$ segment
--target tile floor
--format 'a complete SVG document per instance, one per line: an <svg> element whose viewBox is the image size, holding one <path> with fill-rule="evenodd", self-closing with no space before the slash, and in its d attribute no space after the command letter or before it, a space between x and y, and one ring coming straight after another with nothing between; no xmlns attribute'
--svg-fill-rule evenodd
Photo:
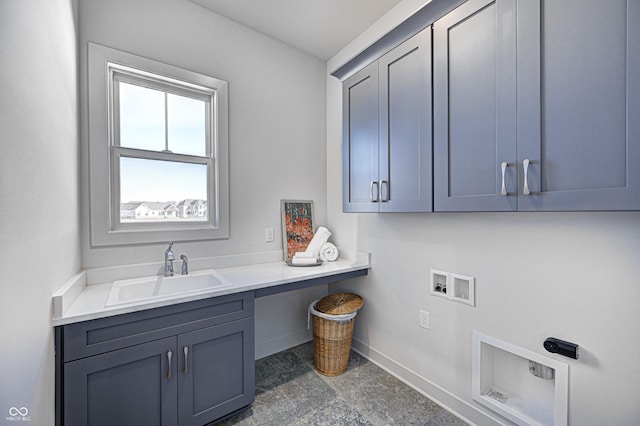
<svg viewBox="0 0 640 426"><path fill-rule="evenodd" d="M256 398L252 407L220 424L225 426L238 425L282 426L319 425L386 425L463 426L465 423L422 395L353 351L350 357L348 370L340 376L327 377L316 372L313 366L313 344L310 342L256 361Z"/></svg>

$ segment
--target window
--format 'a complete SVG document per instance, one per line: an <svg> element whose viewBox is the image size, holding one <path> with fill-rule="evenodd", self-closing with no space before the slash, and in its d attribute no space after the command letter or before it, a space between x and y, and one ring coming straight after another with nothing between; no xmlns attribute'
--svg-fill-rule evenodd
<svg viewBox="0 0 640 426"><path fill-rule="evenodd" d="M89 93L91 246L228 238L229 218L228 194L227 84L223 81L112 49L89 43Z"/></svg>
<svg viewBox="0 0 640 426"><path fill-rule="evenodd" d="M188 219L203 222L209 220L208 211L195 218L182 214L170 216L164 213L182 204L193 205L200 203L210 206L209 184L213 169L212 145L210 136L212 126L211 113L215 98L215 91L204 88L185 87L179 83L170 84L141 74L136 70L109 63L111 87L111 119L112 149L111 173L114 188L112 208L116 228L147 226L164 226L170 222L184 222ZM148 207L153 218L162 219L153 223L144 223L129 216L127 212L136 204Z"/></svg>

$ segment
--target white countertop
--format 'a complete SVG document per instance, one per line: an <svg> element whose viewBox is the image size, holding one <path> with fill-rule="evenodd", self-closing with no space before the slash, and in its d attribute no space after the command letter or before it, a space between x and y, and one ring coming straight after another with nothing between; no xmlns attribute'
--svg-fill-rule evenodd
<svg viewBox="0 0 640 426"><path fill-rule="evenodd" d="M71 280L53 296L53 326L57 326L106 317L196 300L277 286L367 269L371 266L368 253L352 252L334 262L324 262L319 266L299 267L287 266L283 260L219 268L214 269L232 285L224 287L204 290L111 306L105 306L112 288L112 282L97 284L87 284L87 270Z"/></svg>

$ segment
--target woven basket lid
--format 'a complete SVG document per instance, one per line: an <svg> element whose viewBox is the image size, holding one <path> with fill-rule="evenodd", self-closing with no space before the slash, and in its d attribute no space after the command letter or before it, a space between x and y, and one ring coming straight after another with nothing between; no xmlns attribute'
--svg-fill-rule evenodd
<svg viewBox="0 0 640 426"><path fill-rule="evenodd" d="M352 293L338 293L336 294L329 295L321 299L317 304L316 308L319 312L336 315L353 313L362 307L363 303L363 299L359 295Z"/></svg>

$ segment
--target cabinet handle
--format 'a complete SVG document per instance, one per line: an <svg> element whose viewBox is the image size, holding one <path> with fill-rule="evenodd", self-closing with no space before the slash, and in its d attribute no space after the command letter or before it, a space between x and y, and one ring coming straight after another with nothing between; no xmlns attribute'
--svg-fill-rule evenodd
<svg viewBox="0 0 640 426"><path fill-rule="evenodd" d="M183 350L184 352L184 366L183 373L186 374L188 373L188 346L184 346Z"/></svg>
<svg viewBox="0 0 640 426"><path fill-rule="evenodd" d="M172 351L168 351L167 353L168 365L168 372L167 377L170 381L172 378Z"/></svg>
<svg viewBox="0 0 640 426"><path fill-rule="evenodd" d="M390 198L389 197L389 185L388 181L384 180L383 179L380 183L380 188L381 202L388 202ZM382 190L386 187L386 191Z"/></svg>
<svg viewBox="0 0 640 426"><path fill-rule="evenodd" d="M370 188L370 201L374 203L378 202L379 194L379 186L378 182L374 181L371 181ZM376 189L376 195L374 198L374 192L373 190L375 185Z"/></svg>
<svg viewBox="0 0 640 426"><path fill-rule="evenodd" d="M524 172L523 170L524 175L523 194L524 195L530 195L530 192L528 184L528 170L530 162L528 158L523 161L523 166Z"/></svg>
<svg viewBox="0 0 640 426"><path fill-rule="evenodd" d="M502 162L501 165L502 178L501 195L504 196L508 195L505 184L505 176L506 170L508 166L507 162Z"/></svg>

